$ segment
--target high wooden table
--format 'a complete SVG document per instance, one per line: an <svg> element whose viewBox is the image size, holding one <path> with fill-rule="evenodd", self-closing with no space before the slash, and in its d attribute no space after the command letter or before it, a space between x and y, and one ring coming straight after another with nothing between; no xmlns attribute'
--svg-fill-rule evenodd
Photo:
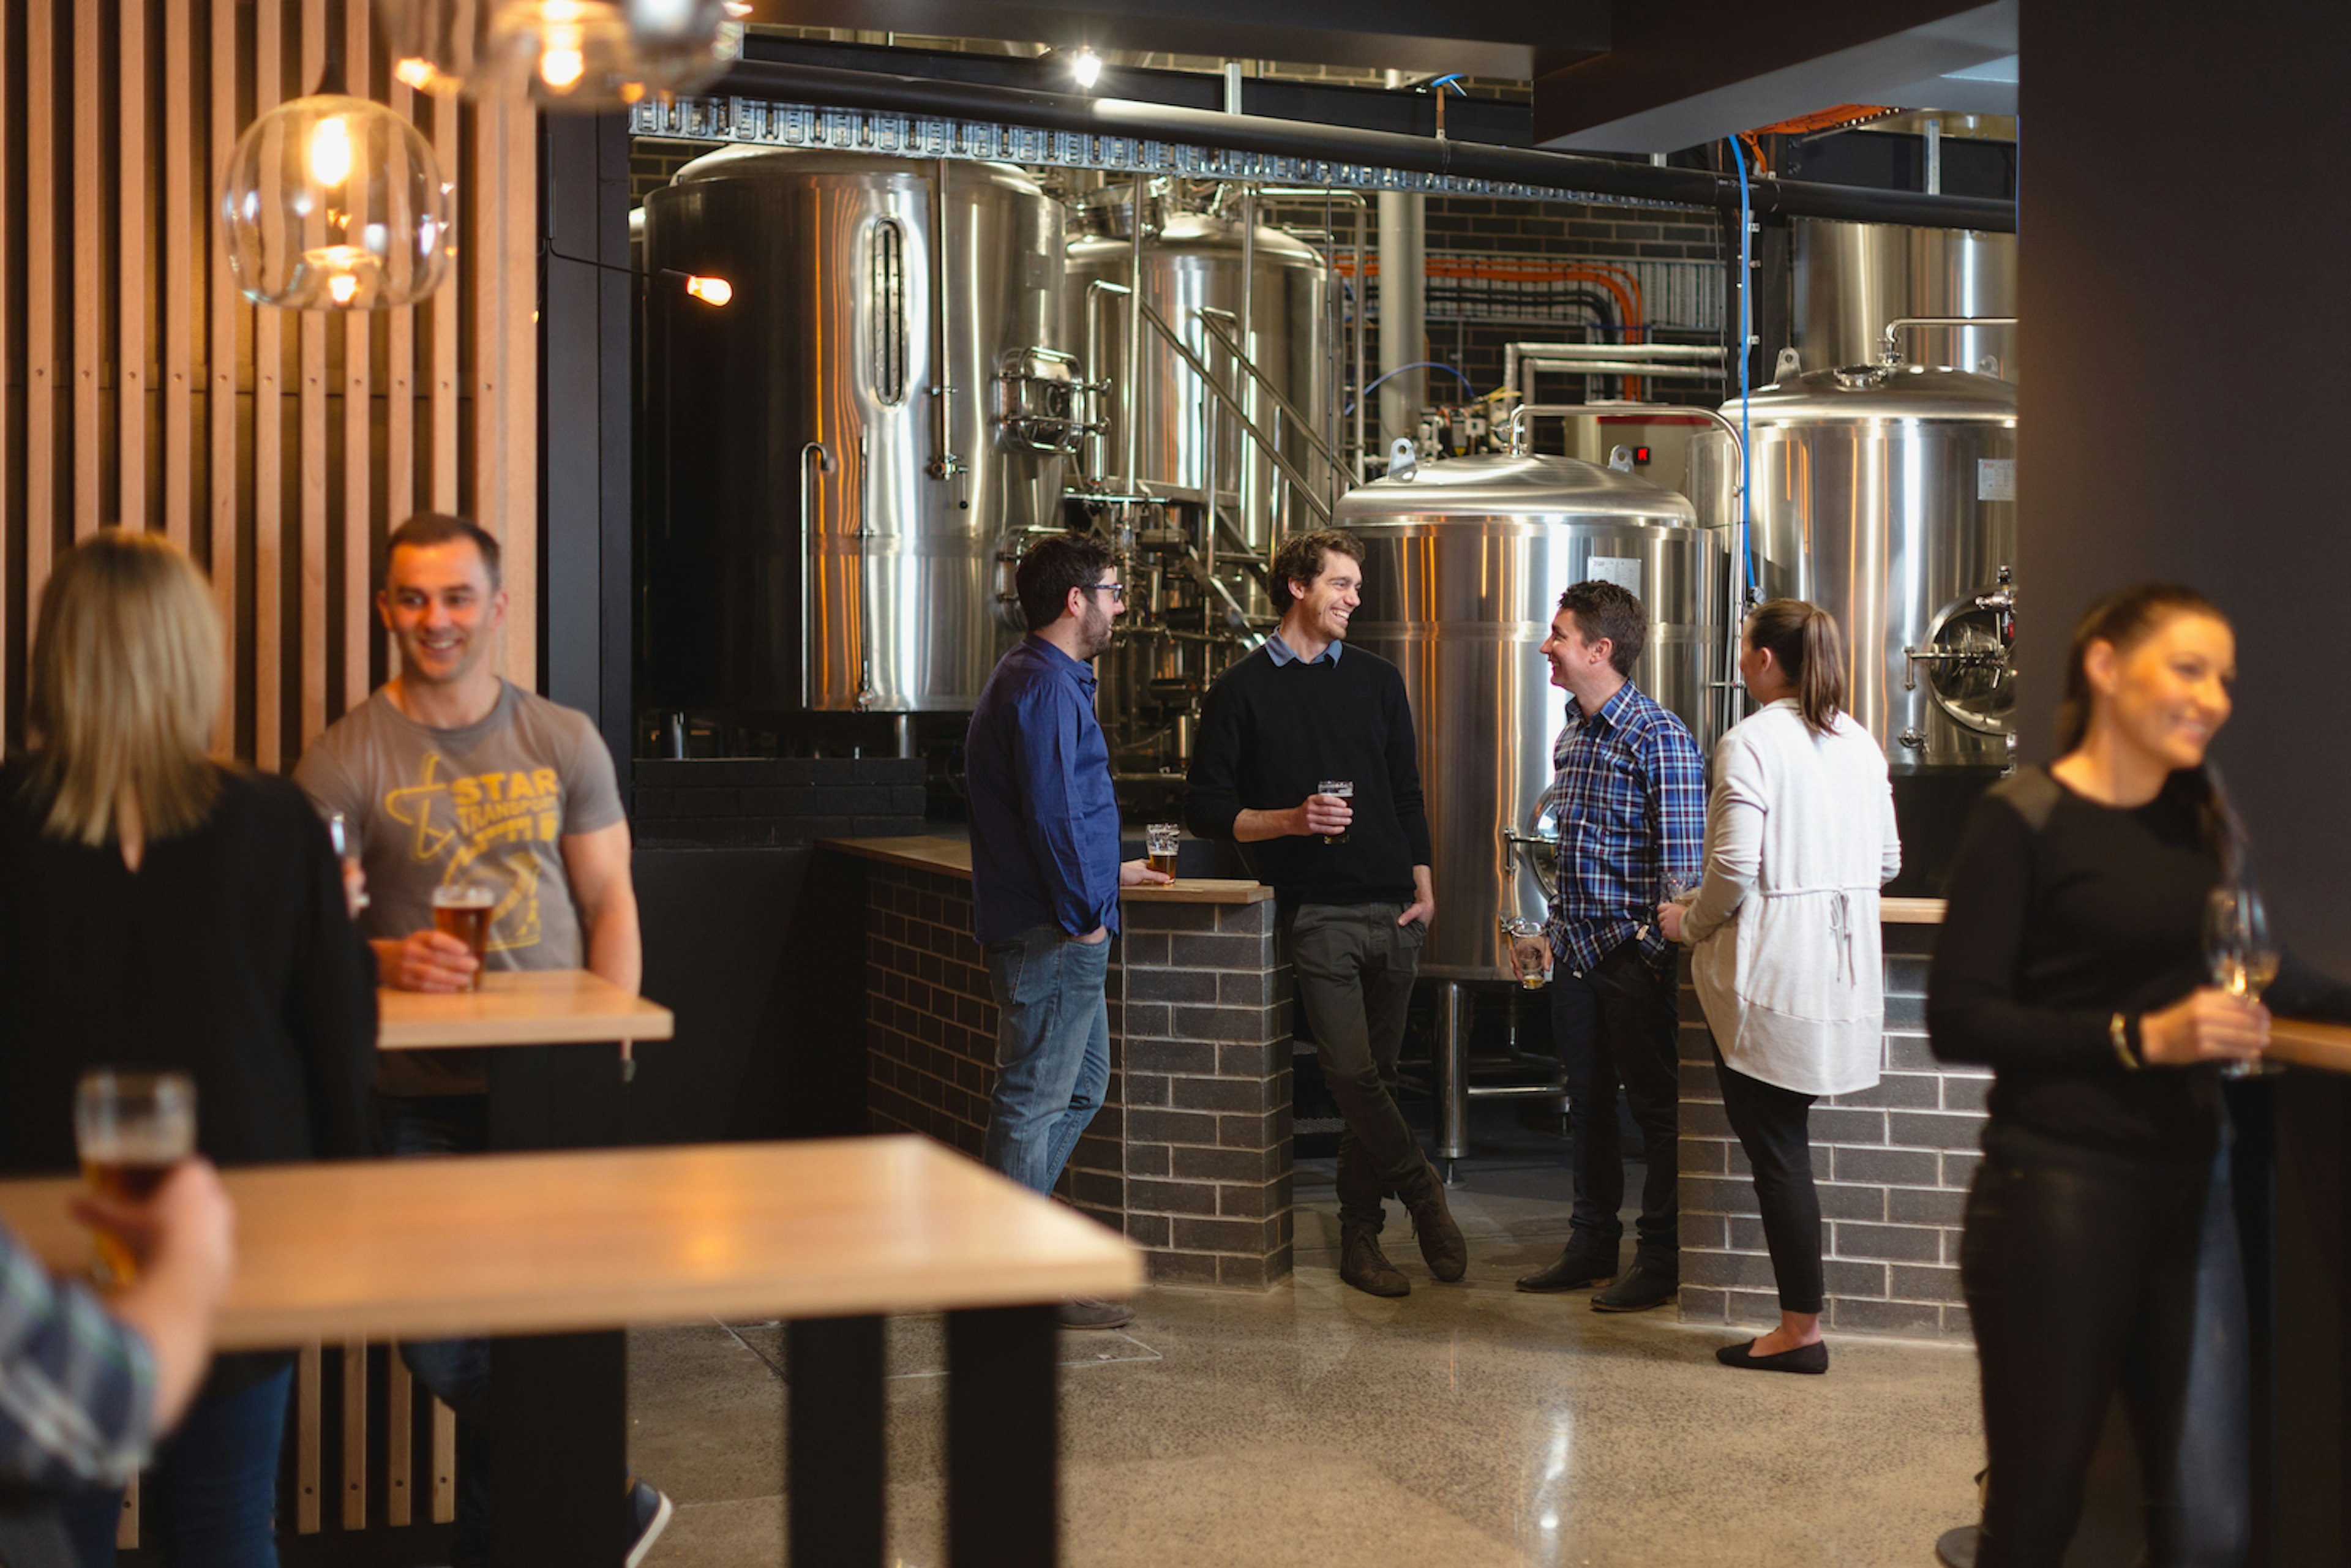
<svg viewBox="0 0 2351 1568"><path fill-rule="evenodd" d="M939 1311L949 1313L949 1541L954 1565L1051 1563L1055 1555L1055 1302L1078 1295L1123 1297L1142 1283L1139 1252L1103 1228L922 1138L895 1137L249 1168L224 1177L238 1208L238 1263L217 1336L223 1349L281 1348L316 1340L417 1338L488 1332L542 1345L654 1322L783 1317L790 1322L788 1531L794 1563L878 1565L882 1562L883 1495L882 1317ZM617 1566L626 1548L621 1388L557 1388L525 1399L498 1398L496 1421L558 1452L498 1491L498 1562ZM0 1183L0 1218L60 1270L86 1264L89 1239L65 1214L77 1183L59 1178Z"/></svg>

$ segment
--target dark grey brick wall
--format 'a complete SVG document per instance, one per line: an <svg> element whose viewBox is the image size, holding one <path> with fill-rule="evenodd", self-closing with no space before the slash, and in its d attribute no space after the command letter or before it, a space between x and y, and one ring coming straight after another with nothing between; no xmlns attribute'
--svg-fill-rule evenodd
<svg viewBox="0 0 2351 1568"><path fill-rule="evenodd" d="M655 845L712 847L800 847L822 838L899 836L922 832L925 814L925 765L921 758L641 759L632 764L632 828L638 841Z"/></svg>
<svg viewBox="0 0 2351 1568"><path fill-rule="evenodd" d="M1104 1105L1081 1140L1058 1191L1066 1199L1144 1248L1155 1281L1261 1289L1289 1278L1291 1267L1291 1114L1287 974L1277 972L1272 904L1208 905L1129 901L1110 969L1111 1081ZM971 936L969 882L950 875L878 864L869 868L866 914L868 1103L874 1132L919 1131L977 1158L985 1132L998 1023L980 950Z"/></svg>
<svg viewBox="0 0 2351 1568"><path fill-rule="evenodd" d="M1924 993L1933 927L1886 926L1886 1024L1882 1081L1876 1089L1816 1103L1811 1115L1813 1168L1823 1207L1827 1292L1826 1326L1837 1331L1964 1339L1970 1332L1958 1271L1962 1206L1978 1158L1989 1072L1943 1067L1931 1055L1923 1026ZM1683 998L1681 1139L1681 1317L1685 1322L1776 1323L1779 1309L1748 1164L1726 1121L1710 1057L1710 1039L1693 994Z"/></svg>

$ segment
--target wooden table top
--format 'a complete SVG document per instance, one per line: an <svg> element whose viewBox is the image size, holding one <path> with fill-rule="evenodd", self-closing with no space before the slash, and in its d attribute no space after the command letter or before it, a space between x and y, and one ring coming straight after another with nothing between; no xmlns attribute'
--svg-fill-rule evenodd
<svg viewBox="0 0 2351 1568"><path fill-rule="evenodd" d="M541 971L491 971L484 974L480 991L437 994L381 988L379 1049L423 1050L667 1040L674 1033L672 1012L582 969Z"/></svg>
<svg viewBox="0 0 2351 1568"><path fill-rule="evenodd" d="M237 1269L216 1334L222 1349L279 1348L321 1340L562 1332L698 1320L907 1313L1133 1294L1144 1282L1140 1252L1112 1231L925 1138L911 1136L256 1167L225 1174L238 1212ZM86 1267L91 1239L65 1212L76 1179L0 1181L0 1217L54 1270Z"/></svg>
<svg viewBox="0 0 2351 1568"><path fill-rule="evenodd" d="M964 878L971 876L971 852L968 841L941 836L911 835L888 837L820 840L819 846L874 861ZM1172 884L1123 888L1122 900L1135 903L1187 904L1253 904L1272 899L1272 887L1246 879L1181 878Z"/></svg>
<svg viewBox="0 0 2351 1568"><path fill-rule="evenodd" d="M2339 1072L2351 1072L2351 1026L2273 1018L2271 1042L2266 1054L2269 1058L2300 1066Z"/></svg>

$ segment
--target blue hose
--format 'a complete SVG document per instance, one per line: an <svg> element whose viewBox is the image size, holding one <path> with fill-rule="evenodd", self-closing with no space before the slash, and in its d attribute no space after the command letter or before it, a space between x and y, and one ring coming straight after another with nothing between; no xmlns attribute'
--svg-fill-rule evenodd
<svg viewBox="0 0 2351 1568"><path fill-rule="evenodd" d="M1363 390L1366 397L1387 380L1413 370L1424 369L1443 371L1455 376L1474 396L1476 387L1466 375L1454 367L1438 361L1419 361L1395 369L1381 375ZM1351 401L1343 411L1343 416L1352 414L1353 404Z"/></svg>
<svg viewBox="0 0 2351 1568"><path fill-rule="evenodd" d="M1740 339L1739 347L1741 454L1742 464L1740 527L1742 564L1749 598L1752 600L1758 588L1751 539L1751 451L1750 429L1751 313L1751 229L1749 174L1743 150L1735 135L1728 139L1737 165L1741 200L1740 242Z"/></svg>

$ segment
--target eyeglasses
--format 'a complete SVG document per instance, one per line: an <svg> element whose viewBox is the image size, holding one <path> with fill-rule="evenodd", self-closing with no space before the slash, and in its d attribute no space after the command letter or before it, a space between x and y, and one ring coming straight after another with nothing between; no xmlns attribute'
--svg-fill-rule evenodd
<svg viewBox="0 0 2351 1568"><path fill-rule="evenodd" d="M1090 591L1095 592L1109 592L1118 601L1125 601L1127 591L1126 585L1119 583L1090 585Z"/></svg>

